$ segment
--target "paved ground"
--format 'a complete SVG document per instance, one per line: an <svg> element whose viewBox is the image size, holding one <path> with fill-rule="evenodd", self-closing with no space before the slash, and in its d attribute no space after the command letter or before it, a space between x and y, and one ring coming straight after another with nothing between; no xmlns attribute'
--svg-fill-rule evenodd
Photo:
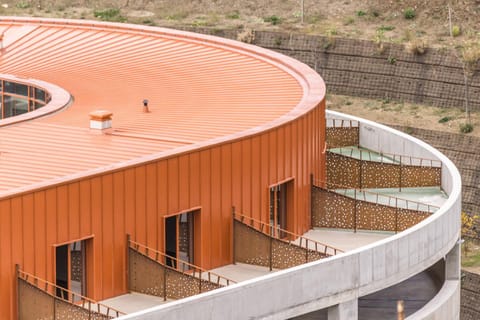
<svg viewBox="0 0 480 320"><path fill-rule="evenodd" d="M390 232L377 232L373 231L369 232L363 231L358 231L355 233L352 231L343 231L328 229L315 228L315 229L309 231L303 235L305 237L345 251L349 251L369 244L386 238L394 234Z"/></svg>
<svg viewBox="0 0 480 320"><path fill-rule="evenodd" d="M275 272L277 270L270 271L268 267L264 267L248 264L238 263L234 265L232 264L211 270L215 273L228 278L237 282L239 282L255 278L260 276L265 275L271 272Z"/></svg>
<svg viewBox="0 0 480 320"><path fill-rule="evenodd" d="M100 303L108 306L127 314L132 313L149 308L162 304L170 302L171 300L164 301L164 299L159 297L144 294L136 293L131 293L100 301Z"/></svg>
<svg viewBox="0 0 480 320"><path fill-rule="evenodd" d="M400 190L396 188L365 189L362 191L351 189L336 189L337 192L343 195L361 200L392 206L397 206L401 208L406 208L416 210L434 212L447 200L448 196L438 187L424 187L420 188L403 188ZM428 205L438 207L436 208L429 208Z"/></svg>

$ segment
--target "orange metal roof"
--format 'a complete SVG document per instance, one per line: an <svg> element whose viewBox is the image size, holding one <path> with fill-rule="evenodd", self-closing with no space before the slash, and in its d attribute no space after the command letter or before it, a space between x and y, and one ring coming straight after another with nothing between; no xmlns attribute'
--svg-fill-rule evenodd
<svg viewBox="0 0 480 320"><path fill-rule="evenodd" d="M0 21L0 32L4 33L3 50L0 56L0 73L50 82L68 91L75 100L68 108L53 115L0 128L0 197L95 173L154 159L258 132L300 116L320 102L325 93L323 81L317 74L303 64L279 54L238 42L185 32L140 26L82 21L2 17ZM96 109L106 109L113 112L113 130L108 134L95 134L89 129L88 114ZM149 102L150 113L142 113L142 101L145 97Z"/></svg>

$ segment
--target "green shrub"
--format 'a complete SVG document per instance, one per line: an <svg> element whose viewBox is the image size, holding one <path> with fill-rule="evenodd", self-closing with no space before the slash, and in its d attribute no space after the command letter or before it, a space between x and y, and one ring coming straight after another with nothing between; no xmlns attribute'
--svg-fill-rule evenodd
<svg viewBox="0 0 480 320"><path fill-rule="evenodd" d="M360 17L363 16L367 15L366 14L366 12L362 10L360 10L356 12L356 15Z"/></svg>
<svg viewBox="0 0 480 320"><path fill-rule="evenodd" d="M281 19L277 16L275 15L271 15L273 16L266 17L264 18L264 22L271 23L273 25L277 25L281 23Z"/></svg>
<svg viewBox="0 0 480 320"><path fill-rule="evenodd" d="M464 123L460 125L460 132L464 133L468 133L472 132L474 128L472 124L470 123Z"/></svg>
<svg viewBox="0 0 480 320"><path fill-rule="evenodd" d="M389 56L387 59L388 63L393 65L394 64L398 61L397 60L395 57Z"/></svg>
<svg viewBox="0 0 480 320"><path fill-rule="evenodd" d="M21 1L17 3L16 6L17 8L22 9L26 9L30 7L30 4L29 3L24 1Z"/></svg>
<svg viewBox="0 0 480 320"><path fill-rule="evenodd" d="M410 20L415 18L416 14L415 9L410 7L405 10L404 15L405 19L406 19Z"/></svg>
<svg viewBox="0 0 480 320"><path fill-rule="evenodd" d="M350 25L354 23L355 21L356 20L352 17L348 17L344 20L343 24L346 25Z"/></svg>
<svg viewBox="0 0 480 320"><path fill-rule="evenodd" d="M449 121L454 119L454 118L450 116L446 116L442 118L437 122L441 123L445 123Z"/></svg>
<svg viewBox="0 0 480 320"><path fill-rule="evenodd" d="M458 25L454 25L453 27L452 25L452 36L455 37L459 36L461 33L461 29Z"/></svg>
<svg viewBox="0 0 480 320"><path fill-rule="evenodd" d="M106 21L119 22L123 22L127 19L120 14L120 9L116 8L107 8L109 9L99 10L95 10L94 13L94 17L101 19L100 20Z"/></svg>
<svg viewBox="0 0 480 320"><path fill-rule="evenodd" d="M238 11L234 11L234 12L228 14L225 16L229 19L239 19L240 17L240 16Z"/></svg>
<svg viewBox="0 0 480 320"><path fill-rule="evenodd" d="M376 30L381 31L391 31L395 29L395 27L393 26L386 26L382 25Z"/></svg>

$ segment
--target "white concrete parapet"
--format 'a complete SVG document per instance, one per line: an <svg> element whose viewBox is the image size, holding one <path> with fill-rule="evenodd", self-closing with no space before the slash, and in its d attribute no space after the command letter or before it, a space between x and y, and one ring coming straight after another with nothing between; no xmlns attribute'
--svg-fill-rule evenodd
<svg viewBox="0 0 480 320"><path fill-rule="evenodd" d="M346 253L281 271L223 288L125 316L118 319L157 319L161 318L176 319L284 319L344 303L350 304L358 298L394 285L423 271L448 255L456 245L460 235L461 189L461 178L457 169L449 159L428 144L398 131L376 123L334 112L327 111L327 118L341 118L360 121L361 145L382 152L437 159L442 162L442 187L450 197L436 213L418 224L396 235ZM459 279L451 275L434 299L408 319L458 319L460 307L459 298Z"/></svg>

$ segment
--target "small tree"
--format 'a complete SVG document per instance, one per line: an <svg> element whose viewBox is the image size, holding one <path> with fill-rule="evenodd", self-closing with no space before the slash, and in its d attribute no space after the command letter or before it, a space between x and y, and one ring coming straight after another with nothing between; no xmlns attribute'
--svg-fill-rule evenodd
<svg viewBox="0 0 480 320"><path fill-rule="evenodd" d="M460 56L460 60L462 64L463 72L464 76L465 96L465 111L468 125L471 125L471 121L469 97L469 89L470 83L473 77L478 69L478 63L480 60L480 46L478 43L470 42L466 42L461 48Z"/></svg>
<svg viewBox="0 0 480 320"><path fill-rule="evenodd" d="M476 215L470 215L464 212L462 212L461 217L462 226L461 227L462 236L465 237L477 237L477 235L476 224L480 216ZM464 250L466 256L468 253L468 241L465 241L464 246Z"/></svg>

